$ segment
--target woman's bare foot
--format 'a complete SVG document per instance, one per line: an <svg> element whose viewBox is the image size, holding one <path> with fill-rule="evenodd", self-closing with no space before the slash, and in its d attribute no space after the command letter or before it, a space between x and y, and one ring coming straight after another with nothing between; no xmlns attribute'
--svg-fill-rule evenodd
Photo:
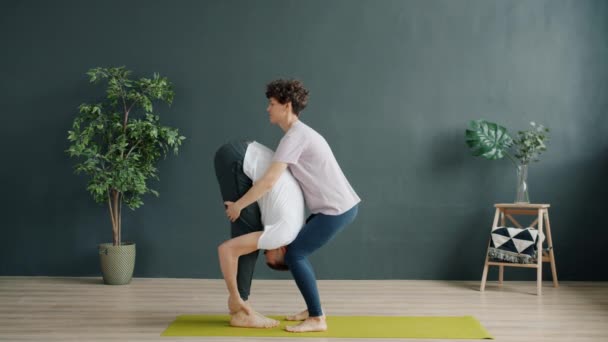
<svg viewBox="0 0 608 342"><path fill-rule="evenodd" d="M230 325L235 327L258 328L272 328L278 326L280 322L270 318L266 317L259 313L255 312L250 315L247 314L242 310L231 316Z"/></svg>
<svg viewBox="0 0 608 342"><path fill-rule="evenodd" d="M228 305L229 311L231 315L236 313L240 311L243 311L247 314L252 314L253 310L247 301L245 301L239 296L229 296L228 301Z"/></svg>
<svg viewBox="0 0 608 342"><path fill-rule="evenodd" d="M285 330L289 332L318 332L327 330L327 326L325 316L320 316L318 317L310 317L306 319L301 323L297 325L293 326L285 326Z"/></svg>
<svg viewBox="0 0 608 342"><path fill-rule="evenodd" d="M294 315L287 316L284 318L288 321L302 321L308 318L309 316L308 311L307 309L303 311Z"/></svg>
<svg viewBox="0 0 608 342"><path fill-rule="evenodd" d="M264 319L264 321L269 323L273 325L269 327L275 327L280 325L280 321L267 317L260 313L256 311L254 311L257 316L263 319Z"/></svg>

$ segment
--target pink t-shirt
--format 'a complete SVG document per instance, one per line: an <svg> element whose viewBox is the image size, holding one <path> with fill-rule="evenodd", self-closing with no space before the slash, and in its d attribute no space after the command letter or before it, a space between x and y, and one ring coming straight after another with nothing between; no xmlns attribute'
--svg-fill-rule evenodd
<svg viewBox="0 0 608 342"><path fill-rule="evenodd" d="M287 163L292 174L298 182L303 192L306 204L311 213L320 213L328 215L339 215L347 211L361 201L347 180L336 160L326 140L317 132L299 120L294 123L281 140L273 157L273 161Z"/></svg>

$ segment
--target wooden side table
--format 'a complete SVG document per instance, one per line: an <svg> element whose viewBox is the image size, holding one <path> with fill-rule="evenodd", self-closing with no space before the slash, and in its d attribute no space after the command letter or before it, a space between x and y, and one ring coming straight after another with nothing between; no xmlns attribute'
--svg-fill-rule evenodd
<svg viewBox="0 0 608 342"><path fill-rule="evenodd" d="M537 295L542 295L542 266L543 262L549 262L551 267L553 286L557 288L558 284L553 246L548 212L549 204L508 203L494 204L496 209L492 227L492 230L497 227L500 218L501 226L505 226L507 217L517 228L524 228L512 215L531 215L537 217L528 227L534 228L539 231L539 235L537 245L537 263L531 264L525 264L490 261L487 253L485 261L481 283L480 290L484 292L489 266L499 266L499 285L503 284L504 267L512 267L537 268ZM546 237L548 248L543 251L543 233Z"/></svg>

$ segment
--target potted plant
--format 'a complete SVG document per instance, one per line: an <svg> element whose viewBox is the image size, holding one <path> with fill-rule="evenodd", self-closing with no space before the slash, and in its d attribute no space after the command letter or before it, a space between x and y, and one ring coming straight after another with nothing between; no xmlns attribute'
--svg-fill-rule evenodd
<svg viewBox="0 0 608 342"><path fill-rule="evenodd" d="M519 131L517 138L512 138L508 133L506 128L497 124L480 119L469 122L469 129L465 131L466 142L474 156L480 156L489 159L500 159L506 156L514 163L517 171L517 193L515 203L530 203L527 182L528 166L530 162L539 161L539 155L546 150L546 146L545 142L549 140L549 129L541 125L534 122L530 122L532 128L526 131ZM515 149L514 156L508 152L511 147Z"/></svg>
<svg viewBox="0 0 608 342"><path fill-rule="evenodd" d="M122 241L122 209L124 204L133 210L143 205L142 196L150 192L158 197L158 192L150 188L148 182L151 178L158 180L158 171L155 166L161 157L165 157L171 148L176 155L185 137L179 135L178 130L160 125L159 116L154 114L153 102L161 101L171 105L174 95L171 84L165 77L161 77L156 73L150 78L129 79L131 72L124 67L94 68L87 72L91 83L103 82L106 86L105 99L97 103L84 103L79 106L79 113L73 122L72 129L67 132L70 145L66 152L78 160L74 172L87 174L89 178L87 189L97 203L107 203L111 220L113 243L103 243L98 246L104 282L108 284L128 284L131 280L135 262L135 243Z"/></svg>

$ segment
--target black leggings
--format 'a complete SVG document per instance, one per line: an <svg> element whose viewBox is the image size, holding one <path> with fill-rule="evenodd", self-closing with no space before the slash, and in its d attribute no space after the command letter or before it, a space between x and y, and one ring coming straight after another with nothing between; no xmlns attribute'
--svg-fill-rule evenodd
<svg viewBox="0 0 608 342"><path fill-rule="evenodd" d="M216 175L220 188L223 201L230 201L235 202L245 194L252 186L252 180L246 176L243 170L243 163L247 147L250 142L242 141L231 141L218 149L215 155L214 163ZM259 207L257 202L250 205L242 210L240 216L235 222L231 223L231 236L232 238L258 231L263 231L263 227ZM239 294L243 300L247 300L249 296L250 292L253 274L259 251L257 250L249 254L239 257L237 277L237 283Z"/></svg>

